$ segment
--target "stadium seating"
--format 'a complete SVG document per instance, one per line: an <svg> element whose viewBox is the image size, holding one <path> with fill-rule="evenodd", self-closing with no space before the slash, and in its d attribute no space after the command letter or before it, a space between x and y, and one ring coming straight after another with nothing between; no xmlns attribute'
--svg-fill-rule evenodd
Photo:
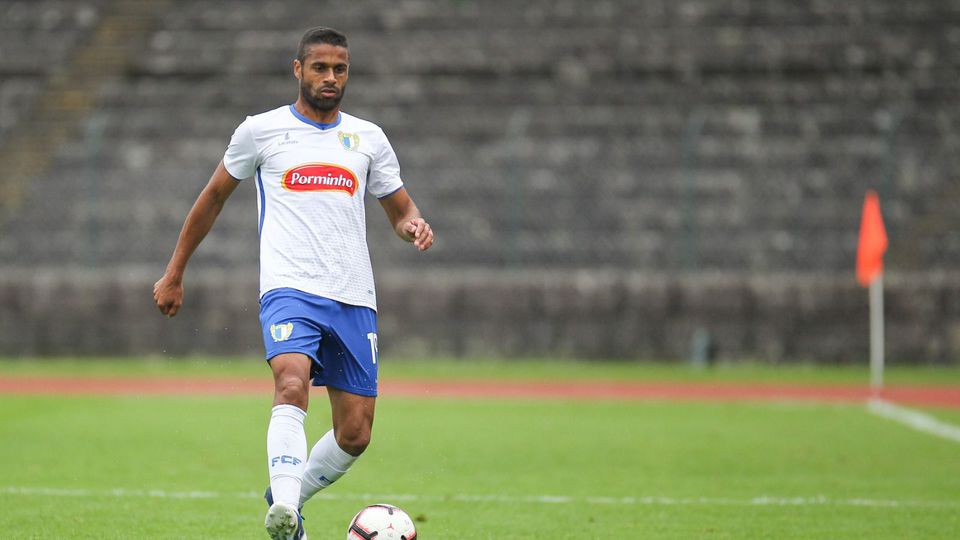
<svg viewBox="0 0 960 540"><path fill-rule="evenodd" d="M68 0L45 0L39 1L4 2L0 7L0 141L4 140L16 127L19 123L29 118L35 97L41 93L47 77L53 75L71 59L72 52L89 37L99 21L99 8L106 2L98 1L73 2Z"/></svg>
<svg viewBox="0 0 960 540"><path fill-rule="evenodd" d="M960 8L950 2L686 1L516 2L370 0L343 2L168 1L135 44L143 50L121 71L101 82L93 108L35 178L22 178L25 199L1 217L0 257L6 265L159 266L169 255L184 216L242 117L292 101L297 90L289 69L298 37L308 24L329 24L349 33L353 66L345 110L380 123L397 149L409 188L439 234L432 268L615 268L633 270L848 271L852 263L861 201L867 187L880 188L889 229L898 231L906 268L948 267L960 261L957 228L957 133L960 112L955 105L960 71ZM105 1L5 2L0 24L0 142L30 120L31 101L98 29ZM257 268L255 197L252 185L242 186L193 264ZM367 214L376 266L413 268L421 264L415 253L394 241L374 203Z"/></svg>

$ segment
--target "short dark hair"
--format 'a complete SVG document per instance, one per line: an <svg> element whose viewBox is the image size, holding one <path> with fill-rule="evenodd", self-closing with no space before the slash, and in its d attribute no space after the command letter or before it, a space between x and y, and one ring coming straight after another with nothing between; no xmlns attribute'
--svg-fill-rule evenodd
<svg viewBox="0 0 960 540"><path fill-rule="evenodd" d="M306 31L299 43L297 54L297 59L302 63L306 56L306 49L310 46L316 44L327 44L344 48L348 48L347 39L344 34L336 30L325 27L315 27Z"/></svg>

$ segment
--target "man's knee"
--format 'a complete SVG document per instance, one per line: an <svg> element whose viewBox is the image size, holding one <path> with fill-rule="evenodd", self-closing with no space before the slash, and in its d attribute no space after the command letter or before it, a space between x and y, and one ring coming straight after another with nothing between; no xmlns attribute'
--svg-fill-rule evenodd
<svg viewBox="0 0 960 540"><path fill-rule="evenodd" d="M275 384L275 394L274 405L289 404L297 406L305 411L309 397L310 371L311 362L309 358L299 353L286 353L278 355L270 360L270 365L273 372Z"/></svg>
<svg viewBox="0 0 960 540"><path fill-rule="evenodd" d="M291 404L304 408L308 397L309 387L308 381L296 376L282 376L277 378L275 390L276 395L274 400L278 404Z"/></svg>
<svg viewBox="0 0 960 540"><path fill-rule="evenodd" d="M337 443L340 448L347 453L356 456L361 455L370 444L371 436L371 431L368 427L362 426L356 426L351 428L340 428L335 434Z"/></svg>

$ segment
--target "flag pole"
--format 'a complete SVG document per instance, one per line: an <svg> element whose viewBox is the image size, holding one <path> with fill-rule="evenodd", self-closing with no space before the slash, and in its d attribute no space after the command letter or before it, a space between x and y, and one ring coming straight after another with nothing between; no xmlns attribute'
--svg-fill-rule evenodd
<svg viewBox="0 0 960 540"><path fill-rule="evenodd" d="M869 189L865 197L857 250L857 262L856 269L857 281L863 286L869 288L870 360L870 386L875 397L879 397L883 384L884 357L883 256L888 246L888 240L880 208L880 201L875 191Z"/></svg>
<svg viewBox="0 0 960 540"><path fill-rule="evenodd" d="M871 377L871 388L875 396L883 389L884 362L884 336L883 275L881 271L871 283L869 291L870 317L870 355Z"/></svg>

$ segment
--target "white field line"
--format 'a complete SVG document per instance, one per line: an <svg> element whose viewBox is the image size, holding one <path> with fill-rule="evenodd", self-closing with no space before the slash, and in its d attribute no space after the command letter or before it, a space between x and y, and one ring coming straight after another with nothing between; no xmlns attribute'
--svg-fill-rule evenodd
<svg viewBox="0 0 960 540"><path fill-rule="evenodd" d="M880 399L873 399L868 402L868 411L875 415L889 419L907 426L915 430L960 443L960 427L936 419L930 415Z"/></svg>
<svg viewBox="0 0 960 540"><path fill-rule="evenodd" d="M960 500L901 500L862 498L830 498L822 495L807 497L760 496L749 498L683 497L644 496L628 497L530 495L479 495L461 494L447 495L383 494L335 494L319 493L313 498L325 500L388 501L396 503L411 502L449 502L525 504L582 504L636 506L819 506L905 508L960 508ZM94 498L129 497L172 499L257 499L263 496L258 492L172 491L153 489L148 490L119 488L111 489L57 488L5 486L0 488L0 494L32 496Z"/></svg>

